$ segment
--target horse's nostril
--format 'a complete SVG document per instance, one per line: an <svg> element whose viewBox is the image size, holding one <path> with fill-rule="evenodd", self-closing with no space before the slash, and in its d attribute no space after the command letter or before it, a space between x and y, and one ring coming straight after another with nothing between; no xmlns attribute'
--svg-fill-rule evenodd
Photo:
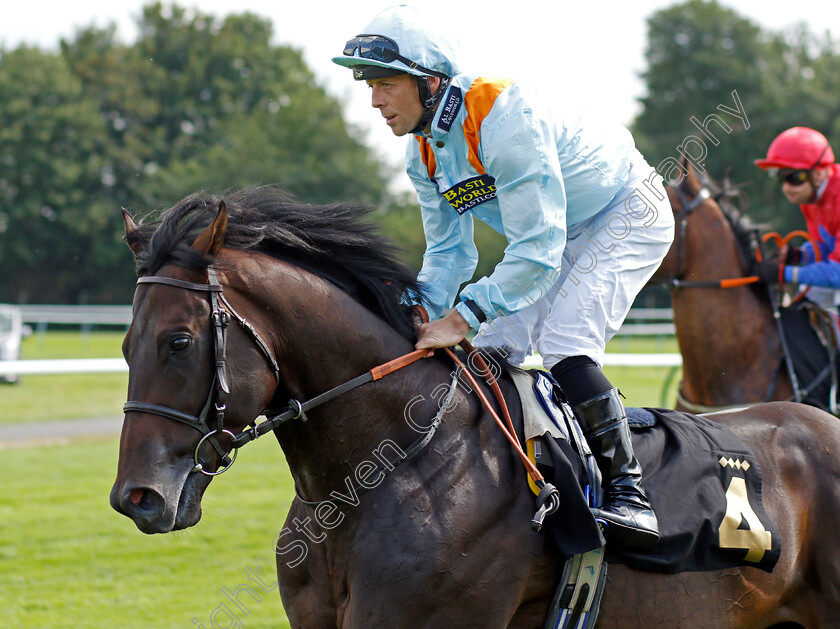
<svg viewBox="0 0 840 629"><path fill-rule="evenodd" d="M139 505L144 495L144 489L136 488L130 491L129 500L135 505Z"/></svg>
<svg viewBox="0 0 840 629"><path fill-rule="evenodd" d="M151 489L139 487L135 487L124 494L121 502L121 506L124 512L131 516L139 516L148 519L157 517L164 511L164 499L155 491Z"/></svg>

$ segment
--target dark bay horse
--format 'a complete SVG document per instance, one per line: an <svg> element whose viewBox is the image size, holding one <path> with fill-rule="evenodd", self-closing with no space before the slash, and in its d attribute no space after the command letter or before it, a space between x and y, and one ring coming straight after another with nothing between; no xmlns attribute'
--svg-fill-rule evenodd
<svg viewBox="0 0 840 629"><path fill-rule="evenodd" d="M111 505L147 533L163 533L195 525L201 517L201 498L230 448L264 408L281 408L315 397L413 349L412 317L399 303L404 289L415 288L411 275L395 262L390 246L367 228L354 208L303 206L290 201L270 188L257 188L218 198L191 196L166 212L160 222L137 226L126 213L126 239L136 256L139 276L124 352L130 368L127 404ZM526 473L472 391L453 385L453 366L438 354L349 391L278 426L274 432L286 456L298 492L275 546L282 604L294 628L530 628L542 626L562 563L548 536L530 529L535 497L526 490ZM840 435L834 418L813 407L779 402L728 415L725 422L755 451L764 471L764 506L782 536L782 555L772 574L751 567L671 575L641 572L612 564L598 626L632 629L649 626L726 628L836 627L840 611L840 540L834 533L840 508ZM522 411L508 375L500 380L518 428ZM415 447L424 431L433 438ZM221 540L210 552L225 552Z"/></svg>
<svg viewBox="0 0 840 629"><path fill-rule="evenodd" d="M756 230L726 202L727 192L707 177L700 181L691 166L686 165L687 174L678 186L666 188L675 215L676 229L674 242L651 282L669 282L676 335L683 363L683 375L677 407L694 413L723 407L767 401L790 399L793 392L788 372L779 368L783 353L781 341L766 286L759 284L722 288L714 285L718 280L747 277Z"/></svg>

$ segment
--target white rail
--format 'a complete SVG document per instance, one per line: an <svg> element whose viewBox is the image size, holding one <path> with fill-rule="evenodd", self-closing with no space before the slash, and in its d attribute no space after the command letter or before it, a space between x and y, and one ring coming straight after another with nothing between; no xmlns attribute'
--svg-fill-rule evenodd
<svg viewBox="0 0 840 629"><path fill-rule="evenodd" d="M120 358L112 359L102 358L100 359L71 359L0 361L0 376L9 374L26 375L65 374L100 373L128 372L128 367L124 359Z"/></svg>
<svg viewBox="0 0 840 629"><path fill-rule="evenodd" d="M9 374L26 375L106 373L120 373L128 371L128 367L123 358L103 358L97 359L22 360L18 361L0 361L0 376ZM677 367L681 365L681 355L674 353L658 354L636 353L609 353L605 355L604 364L608 366L669 367ZM529 356L523 364L524 368L542 367L542 362L539 356Z"/></svg>

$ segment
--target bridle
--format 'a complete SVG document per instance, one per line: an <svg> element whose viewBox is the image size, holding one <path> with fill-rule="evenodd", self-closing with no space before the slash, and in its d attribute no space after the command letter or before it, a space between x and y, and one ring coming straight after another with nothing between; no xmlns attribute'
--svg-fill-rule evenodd
<svg viewBox="0 0 840 629"><path fill-rule="evenodd" d="M686 259L686 255L684 245L689 217L707 200L713 200L717 202L724 197L732 194L724 190L715 194L707 186L702 186L692 200L688 198L681 185L673 187L680 201L681 209L675 216L677 253L677 266L674 274L664 278L652 280L652 283L663 285L672 290L691 287L698 288L733 288L758 282L758 278L753 276L704 281L684 280ZM753 247L760 248L757 230L752 236L754 243ZM734 231L732 219L727 212L722 213Z"/></svg>
<svg viewBox="0 0 840 629"><path fill-rule="evenodd" d="M264 409L258 414L268 419L258 424L254 421L249 428L235 435L224 427L227 396L230 392L226 367L226 352L227 330L232 316L249 335L269 362L278 385L280 381L280 368L268 345L256 329L234 309L223 293L223 287L219 282L212 264L208 269L208 284L191 282L164 276L146 276L138 278L137 284L162 284L193 291L208 293L210 298L215 370L206 401L198 417L163 405L139 401L127 401L123 407L124 413L135 412L154 414L189 426L203 435L195 446L193 471L213 477L230 469L240 447L292 420L307 421L306 412L366 383L374 381L411 364L426 355L426 350L417 350L375 367L369 371L304 402L292 398L284 409ZM199 458L199 450L204 441L209 441L221 458L222 467L212 472L205 469ZM434 434L433 429L406 450L412 456L424 448ZM231 458L215 437L220 434L228 435L233 454ZM212 427L208 420L212 408L214 421ZM442 415L437 418L438 424Z"/></svg>
<svg viewBox="0 0 840 629"><path fill-rule="evenodd" d="M671 278L667 279L672 282L674 288L678 287L684 274L685 252L683 245L686 235L688 219L693 212L708 199L713 197L708 188L702 187L695 198L690 201L682 190L680 185L675 188L682 207L675 217L675 224L679 227L676 235L677 241L677 273Z"/></svg>
<svg viewBox="0 0 840 629"><path fill-rule="evenodd" d="M229 469L236 456L236 449L232 459L220 444L215 435L226 434L232 439L236 436L224 427L224 418L227 396L230 392L226 366L226 353L227 331L232 315L249 335L269 362L277 383L279 383L279 367L267 344L254 327L234 309L225 297L214 268L208 266L208 284L195 283L165 276L146 276L138 278L137 284L163 284L187 290L208 293L210 298L215 368L207 398L198 417L163 405L137 401L127 401L123 408L124 413L133 412L150 413L188 425L202 434L194 453L195 466L193 470L211 476L220 474ZM223 467L215 472L207 471L199 460L198 451L205 440L209 441L221 458ZM213 426L207 421L213 408Z"/></svg>

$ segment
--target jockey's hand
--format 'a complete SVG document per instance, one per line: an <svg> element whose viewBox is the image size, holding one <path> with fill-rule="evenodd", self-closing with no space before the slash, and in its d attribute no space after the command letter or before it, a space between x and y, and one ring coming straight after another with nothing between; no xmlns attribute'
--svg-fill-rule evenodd
<svg viewBox="0 0 840 629"><path fill-rule="evenodd" d="M762 262L754 261L749 270L748 274L752 276L758 276L761 282L767 284L779 284L781 271L784 268L777 263L769 262Z"/></svg>
<svg viewBox="0 0 840 629"><path fill-rule="evenodd" d="M800 248L786 244L774 254L770 261L778 265L798 265L803 257Z"/></svg>
<svg viewBox="0 0 840 629"><path fill-rule="evenodd" d="M824 226L820 225L818 229L820 239L818 242L819 249L821 253L821 257L822 261L827 260L830 254L834 251L836 239Z"/></svg>
<svg viewBox="0 0 840 629"><path fill-rule="evenodd" d="M451 347L461 342L470 330L470 326L457 310L453 309L446 317L420 326L418 333L418 341L415 345L416 349L431 349L427 356L433 355L433 349Z"/></svg>

